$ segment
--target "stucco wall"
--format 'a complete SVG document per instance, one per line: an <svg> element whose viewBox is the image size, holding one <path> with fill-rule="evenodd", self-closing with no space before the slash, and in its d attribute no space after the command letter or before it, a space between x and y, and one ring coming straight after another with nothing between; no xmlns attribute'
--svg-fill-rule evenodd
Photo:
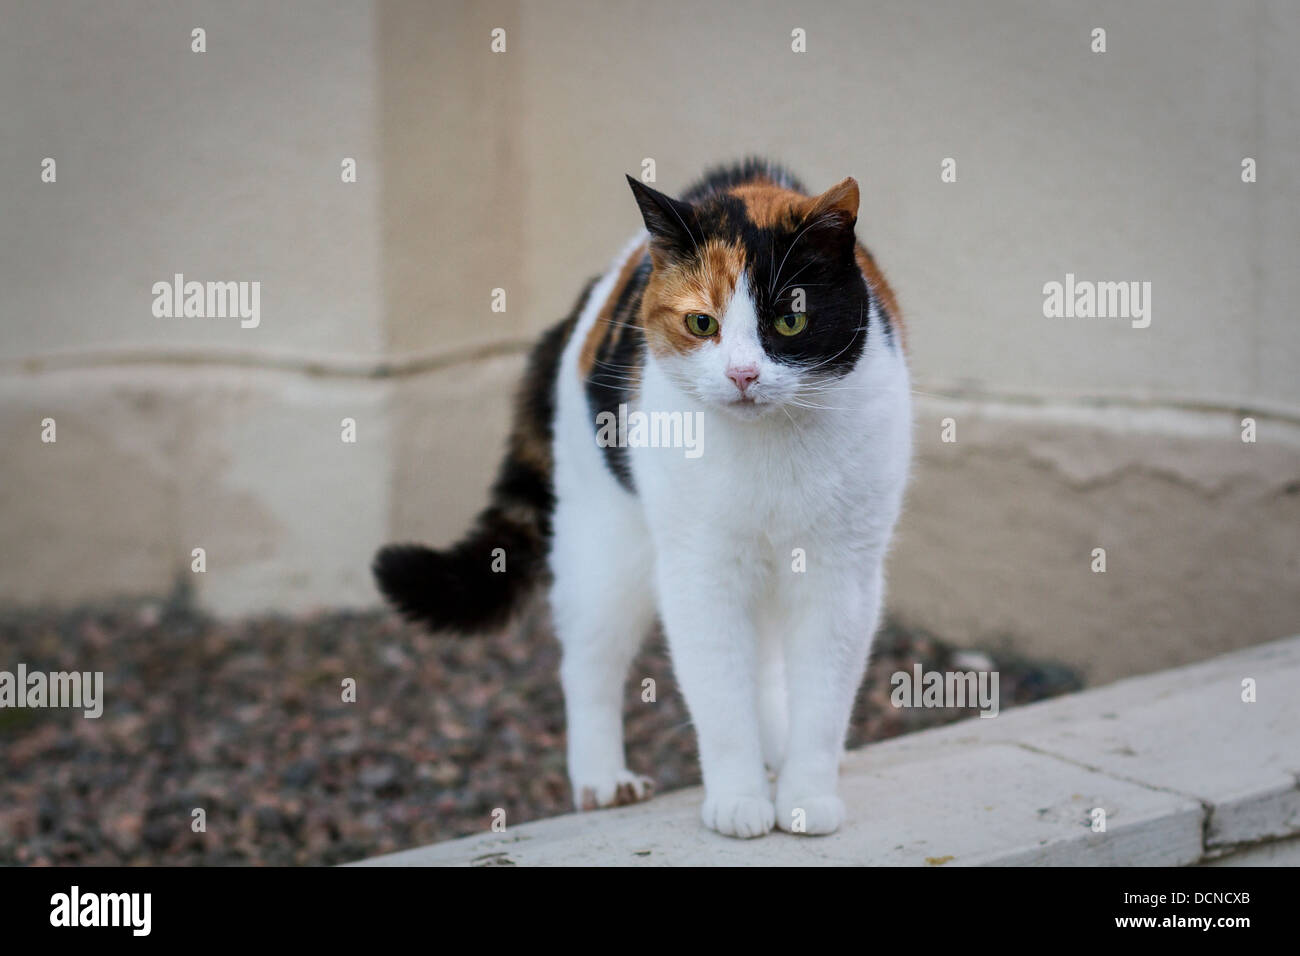
<svg viewBox="0 0 1300 956"><path fill-rule="evenodd" d="M1007 637L1105 675L1166 665L1294 631L1299 619L1300 346L1296 150L1300 142L1300 8L1287 3L1064 4L742 3L89 3L4 1L0 47L0 407L0 601L26 603L162 592L189 569L192 547L208 549L208 572L191 576L202 602L222 612L373 604L365 563L376 545L394 536L450 540L478 506L504 434L508 397L528 339L559 316L639 221L622 176L653 158L660 189L681 188L706 164L756 152L783 159L816 189L853 174L863 186L859 233L876 251L905 305L919 402L917 475L890 573L895 611L964 641ZM1151 282L1153 321L1043 318L1043 285L1070 272L1082 279ZM151 286L179 271L193 279L261 282L261 322L153 316ZM1107 576L1087 570L1094 546L1108 547ZM1259 419L1259 442L1239 441L1243 414ZM940 420L957 419L958 442L939 442ZM1242 157L1258 160L1258 183L1241 182ZM358 442L340 442L342 418L357 419ZM1107 53L1090 52L1092 28L1107 29ZM58 421L58 442L39 441L44 417ZM207 53L191 53L192 28L206 29ZM43 158L57 159L57 183L41 182ZM357 182L340 181L343 158L357 160ZM506 53L489 50L494 27L506 29ZM957 182L940 181L944 158L956 159ZM806 30L807 53L791 52L793 29ZM506 312L490 310L492 289L506 289Z"/></svg>

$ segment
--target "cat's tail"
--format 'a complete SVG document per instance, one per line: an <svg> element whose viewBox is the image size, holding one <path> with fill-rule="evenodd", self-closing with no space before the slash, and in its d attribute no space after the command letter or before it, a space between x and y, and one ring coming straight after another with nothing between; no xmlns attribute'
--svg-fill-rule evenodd
<svg viewBox="0 0 1300 956"><path fill-rule="evenodd" d="M432 629L474 633L491 630L505 623L526 597L544 569L545 557L542 538L534 524L516 521L495 505L484 510L467 536L447 550L436 550L420 544L392 544L381 549L374 558L373 571L379 588L390 603L409 620Z"/></svg>
<svg viewBox="0 0 1300 956"><path fill-rule="evenodd" d="M463 540L442 551L417 544L393 544L380 549L371 566L380 592L408 619L432 629L471 633L490 631L506 623L547 575L547 559L554 502L551 443L553 432L556 378L560 358L582 305L581 300L575 314L549 330L534 348L517 398L508 449L490 493L490 501Z"/></svg>

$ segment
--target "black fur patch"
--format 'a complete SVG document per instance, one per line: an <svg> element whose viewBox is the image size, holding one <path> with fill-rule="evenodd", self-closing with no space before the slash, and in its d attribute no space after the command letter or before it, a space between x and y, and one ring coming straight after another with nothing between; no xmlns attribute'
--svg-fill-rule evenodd
<svg viewBox="0 0 1300 956"><path fill-rule="evenodd" d="M595 434L597 417L603 411L617 416L620 403L630 403L639 385L640 370L643 366L645 339L639 316L642 299L652 269L648 252L620 291L610 316L614 326L601 342L585 385L586 395ZM627 448L616 444L603 447L605 464L623 487L630 492L635 491Z"/></svg>
<svg viewBox="0 0 1300 956"><path fill-rule="evenodd" d="M844 375L855 367L865 344L870 303L869 291L854 256L855 241L852 229L841 224L800 223L792 228L756 226L747 216L743 201L725 194L706 197L695 204L696 218L706 237L715 237L744 247L746 256L746 275L758 318L761 345L773 360L831 375ZM806 330L789 338L776 331L775 321L794 310L796 290L803 289L803 312L809 316Z"/></svg>
<svg viewBox="0 0 1300 956"><path fill-rule="evenodd" d="M523 592L522 585L537 574L541 556L536 528L505 519L497 509L490 508L481 514L470 534L450 549L437 551L421 545L391 545L382 549L374 560L373 571L382 594L410 621L421 623L433 630L453 630L467 633L497 628L508 620ZM505 570L497 573L491 569L500 554L504 554Z"/></svg>

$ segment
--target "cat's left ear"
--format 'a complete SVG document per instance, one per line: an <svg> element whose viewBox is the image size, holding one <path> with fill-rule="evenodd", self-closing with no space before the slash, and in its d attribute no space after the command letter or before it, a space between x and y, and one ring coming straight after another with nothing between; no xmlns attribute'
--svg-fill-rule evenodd
<svg viewBox="0 0 1300 956"><path fill-rule="evenodd" d="M855 178L848 177L843 180L820 195L809 200L806 205L803 219L805 223L818 227L822 225L851 231L856 223L859 204L859 188Z"/></svg>
<svg viewBox="0 0 1300 956"><path fill-rule="evenodd" d="M639 206L643 220L654 241L651 245L671 255L686 257L695 249L701 240L701 236L694 208L688 203L673 199L628 175L627 179Z"/></svg>

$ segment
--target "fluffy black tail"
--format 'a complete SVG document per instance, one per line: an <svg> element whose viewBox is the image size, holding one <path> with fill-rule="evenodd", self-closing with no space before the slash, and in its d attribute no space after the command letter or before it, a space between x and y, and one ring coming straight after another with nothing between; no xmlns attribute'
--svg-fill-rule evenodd
<svg viewBox="0 0 1300 956"><path fill-rule="evenodd" d="M394 544L379 550L372 569L381 593L409 620L427 625L431 629L470 633L490 630L505 624L545 576L554 501L551 446L555 405L555 385L560 356L587 295L585 291L572 316L549 330L533 350L517 399L508 450L491 491L491 501L465 538L449 549L438 551L416 544Z"/></svg>
<svg viewBox="0 0 1300 956"><path fill-rule="evenodd" d="M536 525L514 521L493 505L481 513L473 529L460 543L440 552L418 544L392 544L378 551L372 569L381 592L408 620L426 625L432 630L451 630L469 633L490 630L504 624L545 572L545 543Z"/></svg>

